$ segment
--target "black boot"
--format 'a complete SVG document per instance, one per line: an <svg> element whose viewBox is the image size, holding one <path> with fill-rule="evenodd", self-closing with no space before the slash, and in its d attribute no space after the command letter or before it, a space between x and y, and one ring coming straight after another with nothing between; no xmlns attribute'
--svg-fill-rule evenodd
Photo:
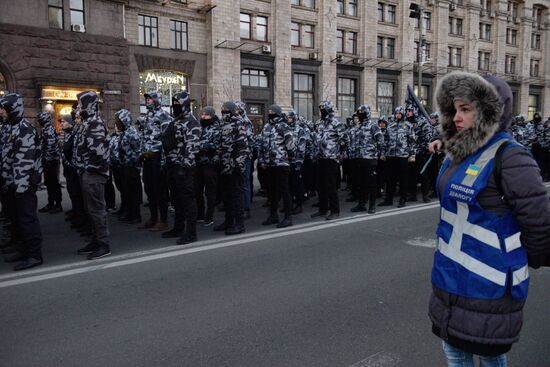
<svg viewBox="0 0 550 367"><path fill-rule="evenodd" d="M349 211L354 212L363 212L367 210L368 209L366 209L364 204L358 204L358 205L350 209L352 210Z"/></svg>
<svg viewBox="0 0 550 367"><path fill-rule="evenodd" d="M270 215L266 220L261 223L263 225L268 225L277 224L279 221L277 216L275 215Z"/></svg>
<svg viewBox="0 0 550 367"><path fill-rule="evenodd" d="M292 226L293 223L292 222L291 217L285 217L282 221L277 224L277 228L285 228L291 226Z"/></svg>

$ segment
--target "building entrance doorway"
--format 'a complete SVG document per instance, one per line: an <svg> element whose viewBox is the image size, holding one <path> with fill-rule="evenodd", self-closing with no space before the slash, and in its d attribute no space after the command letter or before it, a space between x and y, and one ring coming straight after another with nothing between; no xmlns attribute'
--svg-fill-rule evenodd
<svg viewBox="0 0 550 367"><path fill-rule="evenodd" d="M245 102L247 107L246 106L248 116L252 123L254 127L254 133L258 135L261 131L265 122L265 104L261 103Z"/></svg>

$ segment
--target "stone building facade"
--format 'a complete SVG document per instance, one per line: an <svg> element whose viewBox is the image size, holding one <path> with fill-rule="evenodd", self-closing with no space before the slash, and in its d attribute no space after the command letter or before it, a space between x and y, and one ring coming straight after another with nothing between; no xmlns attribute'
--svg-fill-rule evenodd
<svg viewBox="0 0 550 367"><path fill-rule="evenodd" d="M248 103L249 113L259 127L263 122L269 105L275 102L287 109L293 108L310 118L315 118L318 103L325 98L334 101L342 117L348 116L359 104L370 104L375 115L391 113L394 107L404 102L407 84L417 85L419 72L417 44L421 38L417 20L409 17L411 1L382 0L31 0L21 0L3 5L0 15L0 90L16 91L25 95L29 118L43 107L59 113L69 105L76 92L85 89L94 89L101 95L103 115L110 121L117 108L130 108L135 116L144 111L142 93L159 88L165 96L163 103L168 110L171 94L183 89L190 91L195 112L209 103L218 109L225 100L240 99ZM537 109L550 116L550 70L548 66L550 1L456 0L417 0L423 9L422 95L429 110L433 109L435 86L442 76L453 70L495 74L507 80L515 95L514 113L532 114Z"/></svg>

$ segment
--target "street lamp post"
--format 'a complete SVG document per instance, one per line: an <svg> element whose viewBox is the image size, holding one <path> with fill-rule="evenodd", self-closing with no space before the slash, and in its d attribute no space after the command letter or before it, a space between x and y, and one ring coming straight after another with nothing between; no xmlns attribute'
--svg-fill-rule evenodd
<svg viewBox="0 0 550 367"><path fill-rule="evenodd" d="M411 11L408 17L418 19L419 29L419 39L417 52L418 64L418 83L417 96L422 103L422 70L423 60L424 54L423 49L425 42L425 34L423 24L423 9L420 4L415 3L411 3L409 8Z"/></svg>

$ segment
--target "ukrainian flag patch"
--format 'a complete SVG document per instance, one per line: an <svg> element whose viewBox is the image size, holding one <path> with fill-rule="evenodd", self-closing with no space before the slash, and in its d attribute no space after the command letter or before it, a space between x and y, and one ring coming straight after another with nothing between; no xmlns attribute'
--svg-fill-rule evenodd
<svg viewBox="0 0 550 367"><path fill-rule="evenodd" d="M467 167L466 174L468 175L477 176L480 172L482 167L471 164L468 168Z"/></svg>

